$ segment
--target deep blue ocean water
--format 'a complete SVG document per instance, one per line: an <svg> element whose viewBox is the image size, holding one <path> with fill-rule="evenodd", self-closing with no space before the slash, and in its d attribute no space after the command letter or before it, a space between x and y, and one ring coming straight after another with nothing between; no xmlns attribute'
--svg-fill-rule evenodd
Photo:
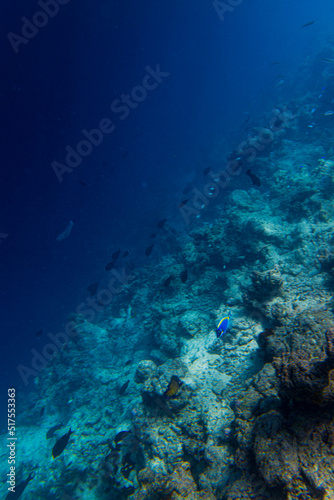
<svg viewBox="0 0 334 500"><path fill-rule="evenodd" d="M170 226L185 234L189 228L182 218L178 205L189 196L185 187L201 186L203 169L219 159L211 156L218 143L225 156L247 136L247 122L254 123L283 96L290 100L297 90L288 84L298 71L325 43L333 33L334 5L328 0L267 1L253 0L234 1L224 14L210 1L99 1L70 0L58 6L52 17L36 16L42 7L35 1L14 0L1 8L1 41L2 163L0 177L0 279L2 395L10 385L27 391L16 369L19 364L30 366L31 349L40 350L47 341L47 333L60 331L70 313L87 298L87 285L105 280L105 267L116 250L129 251L128 260L136 267L146 262L145 250L150 244L150 234L157 230L158 221L166 218ZM115 129L103 135L103 140L90 151L71 172L64 172L60 183L52 164L65 164L66 146L75 149L84 138L82 131L96 129L103 119L111 120ZM135 92L139 101L122 111L111 111L110 106L124 94ZM56 229L72 220L74 224L70 237L56 241ZM33 19L41 25L36 33L30 25L22 38L22 28ZM139 88L149 73L149 88L145 95ZM151 260L158 259L164 250L157 244ZM39 340L35 334L41 329L43 333ZM300 28L311 20L317 23ZM235 180L242 187L245 179Z"/></svg>

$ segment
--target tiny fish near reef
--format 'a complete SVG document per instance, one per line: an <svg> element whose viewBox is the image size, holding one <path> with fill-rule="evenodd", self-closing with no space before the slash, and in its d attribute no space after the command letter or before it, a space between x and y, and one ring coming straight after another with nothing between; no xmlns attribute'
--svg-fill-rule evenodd
<svg viewBox="0 0 334 500"><path fill-rule="evenodd" d="M186 269L184 270L180 273L180 278L182 283L186 283L188 277L188 273Z"/></svg>
<svg viewBox="0 0 334 500"><path fill-rule="evenodd" d="M105 270L108 271L110 271L113 267L115 262L113 261L109 262L105 267Z"/></svg>
<svg viewBox="0 0 334 500"><path fill-rule="evenodd" d="M127 388L130 381L131 380L127 380L120 388L118 391L119 396L120 395L123 395L125 392Z"/></svg>
<svg viewBox="0 0 334 500"><path fill-rule="evenodd" d="M184 199L186 200L182 200L179 205L179 208L181 208L187 204L189 200L190 199Z"/></svg>
<svg viewBox="0 0 334 500"><path fill-rule="evenodd" d="M19 498L25 489L28 484L33 478L32 474L31 473L25 481L23 481L16 486L12 487L14 489L12 490L11 488L5 499L6 500L15 500Z"/></svg>
<svg viewBox="0 0 334 500"><path fill-rule="evenodd" d="M65 449L68 443L70 436L73 432L70 427L70 430L65 434L57 440L54 446L52 451L52 455L54 459L60 455Z"/></svg>
<svg viewBox="0 0 334 500"><path fill-rule="evenodd" d="M250 178L252 182L253 185L260 187L261 185L261 179L260 181L259 177L252 173L250 169L248 169L246 173Z"/></svg>
<svg viewBox="0 0 334 500"><path fill-rule="evenodd" d="M89 292L91 296L93 296L97 293L98 285L99 287L99 282L95 282L97 283L90 284L86 289L88 293Z"/></svg>
<svg viewBox="0 0 334 500"><path fill-rule="evenodd" d="M314 21L310 21L305 23L301 26L302 29L306 27L308 27L316 23L318 21L312 20Z"/></svg>
<svg viewBox="0 0 334 500"><path fill-rule="evenodd" d="M157 225L158 228L161 229L162 229L167 221L167 219L163 219L159 221Z"/></svg>
<svg viewBox="0 0 334 500"><path fill-rule="evenodd" d="M145 254L147 257L150 256L153 250L154 245L152 243L150 246L146 248L145 253Z"/></svg>
<svg viewBox="0 0 334 500"><path fill-rule="evenodd" d="M115 261L117 260L121 253L121 250L119 250L115 251L112 255L112 260Z"/></svg>
<svg viewBox="0 0 334 500"><path fill-rule="evenodd" d="M173 397L177 395L183 383L176 375L173 375L164 394L164 397L167 398Z"/></svg>

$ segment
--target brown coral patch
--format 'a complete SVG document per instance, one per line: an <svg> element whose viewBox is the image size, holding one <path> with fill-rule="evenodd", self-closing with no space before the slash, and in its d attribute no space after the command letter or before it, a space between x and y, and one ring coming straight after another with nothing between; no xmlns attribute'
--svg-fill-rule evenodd
<svg viewBox="0 0 334 500"><path fill-rule="evenodd" d="M248 295L253 299L260 301L265 301L269 300L280 293L280 290L283 284L283 280L278 266L273 267L275 268L262 272L254 271L251 277L252 281L252 284L248 291Z"/></svg>
<svg viewBox="0 0 334 500"><path fill-rule="evenodd" d="M148 467L139 471L138 478L141 484L141 489L133 495L133 500L156 500L160 499L171 500L216 500L216 498L210 491L206 490L199 491L195 482L191 474L190 465L188 462L180 462L176 466L171 474L158 474Z"/></svg>
<svg viewBox="0 0 334 500"><path fill-rule="evenodd" d="M274 359L273 364L280 382L279 394L284 399L302 402L305 404L324 406L334 403L334 386L331 374L334 367L334 361L324 356L315 359L300 352L292 352L294 353L284 354L279 357Z"/></svg>

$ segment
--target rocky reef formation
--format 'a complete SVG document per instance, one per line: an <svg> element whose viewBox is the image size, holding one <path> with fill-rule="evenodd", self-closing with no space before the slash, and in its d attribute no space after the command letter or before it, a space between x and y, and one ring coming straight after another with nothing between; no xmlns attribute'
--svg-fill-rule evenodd
<svg viewBox="0 0 334 500"><path fill-rule="evenodd" d="M108 306L100 307L93 324L80 314L71 318L75 334L45 361L35 380L35 391L20 403L19 431L22 436L18 474L25 478L33 470L35 476L24 492L26 500L61 498L87 500L330 500L334 498L333 480L334 460L334 305L333 301L334 245L333 203L334 133L310 127L316 115L320 123L324 118L325 106L315 92L289 103L289 112L282 101L274 121L287 121L288 125L271 134L272 143L253 159L252 167L262 181L261 189L237 181L226 190L222 201L203 209L211 213L211 220L193 224L186 235L166 229L163 242L168 249L158 261L131 271L132 277ZM65 450L56 460L51 457L54 444L70 428L73 432ZM228 313L231 318L231 326L221 339L216 336L216 324ZM59 428L49 440L46 433L55 426ZM331 93L325 88L324 95L328 102ZM7 471L0 465L3 478Z"/></svg>
<svg viewBox="0 0 334 500"><path fill-rule="evenodd" d="M236 402L235 407L236 419L234 423L234 429L237 446L235 454L237 466L249 474L254 473L262 481L268 498L305 499L322 498L331 499L334 493L331 469L334 465L333 451L334 439L334 429L332 411L334 402L333 383L333 329L326 329L333 324L334 316L332 311L313 312L309 311L307 316L298 317L287 327L273 329L260 336L263 348L269 351L266 358L273 358L273 363L268 363L253 379L243 397ZM248 483L244 476L241 483ZM237 486L233 485L231 492L233 492ZM250 483L247 488L252 492Z"/></svg>

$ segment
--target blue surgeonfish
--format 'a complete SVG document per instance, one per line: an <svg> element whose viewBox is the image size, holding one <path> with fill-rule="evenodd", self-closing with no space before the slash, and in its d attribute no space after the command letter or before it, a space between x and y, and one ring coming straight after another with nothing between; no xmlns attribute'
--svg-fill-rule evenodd
<svg viewBox="0 0 334 500"><path fill-rule="evenodd" d="M226 332L229 328L231 324L231 318L230 311L227 316L223 317L219 322L216 331L217 338L221 338Z"/></svg>

